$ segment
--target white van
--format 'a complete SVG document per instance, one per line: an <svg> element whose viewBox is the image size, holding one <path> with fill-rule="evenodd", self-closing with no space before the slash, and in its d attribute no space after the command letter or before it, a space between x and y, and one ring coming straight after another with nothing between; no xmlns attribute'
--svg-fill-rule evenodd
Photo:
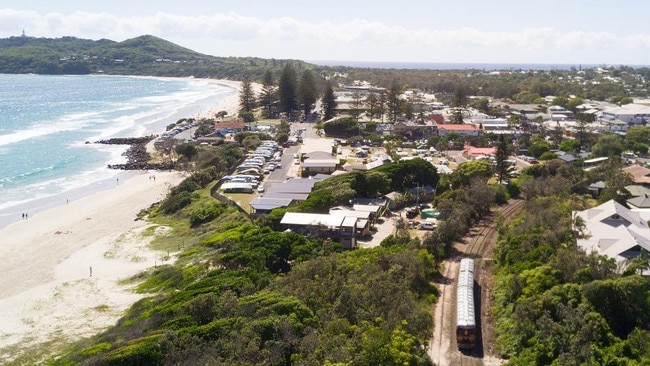
<svg viewBox="0 0 650 366"><path fill-rule="evenodd" d="M436 226L434 222L428 221L421 221L418 226L418 229L423 230L434 230Z"/></svg>

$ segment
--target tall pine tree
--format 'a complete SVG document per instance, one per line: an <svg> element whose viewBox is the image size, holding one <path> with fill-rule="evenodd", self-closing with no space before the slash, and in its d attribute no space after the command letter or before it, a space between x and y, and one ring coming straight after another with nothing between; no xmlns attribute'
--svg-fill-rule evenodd
<svg viewBox="0 0 650 366"><path fill-rule="evenodd" d="M255 107L255 96L252 87L251 79L247 76L245 76L242 81L240 89L239 98L239 117L245 120L243 122L251 122L255 120L253 112Z"/></svg>
<svg viewBox="0 0 650 366"><path fill-rule="evenodd" d="M297 80L296 73L290 63L287 63L282 70L279 82L278 89L279 95L280 111L285 113L290 114L297 109L297 86L296 88Z"/></svg>
<svg viewBox="0 0 650 366"><path fill-rule="evenodd" d="M337 104L332 85L330 80L327 79L324 92L322 99L321 98L323 116L322 117L322 121L327 121L335 117L336 113L335 109Z"/></svg>
<svg viewBox="0 0 650 366"><path fill-rule="evenodd" d="M401 87L394 78L387 92L386 101L386 108L388 112L389 121L394 123L401 114L402 106L402 100L400 99L401 93Z"/></svg>
<svg viewBox="0 0 650 366"><path fill-rule="evenodd" d="M509 173L511 169L511 167L508 161L511 151L510 145L507 142L503 134L499 135L499 140L496 151L495 156L495 161L497 174L499 183L502 183Z"/></svg>
<svg viewBox="0 0 650 366"><path fill-rule="evenodd" d="M265 119L266 118L274 118L273 106L276 96L275 98L276 89L271 71L267 69L263 77L261 90L259 96L259 105L262 106Z"/></svg>
<svg viewBox="0 0 650 366"><path fill-rule="evenodd" d="M305 69L302 74L300 80L298 94L301 107L305 118L308 118L314 106L315 102L317 98L317 95L313 73L309 69Z"/></svg>

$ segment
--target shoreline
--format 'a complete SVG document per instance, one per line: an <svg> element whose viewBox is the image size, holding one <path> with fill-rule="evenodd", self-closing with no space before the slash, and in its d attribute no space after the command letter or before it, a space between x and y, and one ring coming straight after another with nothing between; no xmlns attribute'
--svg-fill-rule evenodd
<svg viewBox="0 0 650 366"><path fill-rule="evenodd" d="M0 268L3 274L0 278L0 362L17 356L8 350L13 346L25 351L42 343L58 340L64 344L85 336L91 336L113 324L132 303L145 295L132 293L129 287L121 285L120 281L163 262L164 255L146 247L154 236L142 234L153 224L136 218L139 212L164 198L170 189L181 181L182 175L177 172L142 172L138 175L114 187L29 217L0 230L0 254L3 258Z"/></svg>
<svg viewBox="0 0 650 366"><path fill-rule="evenodd" d="M44 354L85 337L95 335L115 323L131 305L146 295L133 293L131 285L122 285L120 281L160 264L174 262L166 253L153 251L148 246L154 236L165 229L136 217L140 211L163 199L171 189L184 179L183 172L116 170L105 179L49 197L39 207L15 206L13 216L0 215L0 254L3 258L0 267L3 275L0 279L0 364L41 350ZM231 87L236 91L217 97L219 102L202 112L200 119L222 110L236 114L238 103L238 81L200 79ZM187 115L177 118L177 114L184 111L182 107L171 117L176 119L194 117ZM22 219L20 210L28 213L28 219Z"/></svg>
<svg viewBox="0 0 650 366"><path fill-rule="evenodd" d="M199 82L210 83L233 89L227 93L203 96L189 104L180 108L174 113L159 120L151 122L141 121L140 133L136 136L119 136L122 137L139 137L154 134L159 135L164 132L166 126L183 118L204 118L213 117L218 111L225 110L231 115L236 115L238 108L238 92L241 82L230 80L198 78L162 77L118 75L89 75L93 76L107 76L141 78L168 80L181 80L187 82ZM109 169L105 173L105 177L85 184L46 196L15 204L9 207L0 209L0 230L13 223L21 221L22 214L27 213L30 217L34 214L64 205L68 201L73 201L102 190L113 188L116 178L123 182L133 177L137 171L130 171L115 169ZM128 149L129 145L124 145L124 152Z"/></svg>

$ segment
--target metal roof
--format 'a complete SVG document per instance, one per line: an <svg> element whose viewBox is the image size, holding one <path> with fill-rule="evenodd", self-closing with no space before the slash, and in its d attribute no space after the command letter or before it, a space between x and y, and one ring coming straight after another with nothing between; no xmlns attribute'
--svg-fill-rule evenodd
<svg viewBox="0 0 650 366"><path fill-rule="evenodd" d="M258 210L271 210L275 208L286 207L290 205L293 199L287 198L263 197L257 197L252 200L250 204L253 209Z"/></svg>
<svg viewBox="0 0 650 366"><path fill-rule="evenodd" d="M292 212L287 212L281 220L280 224L293 225L314 226L318 226L322 225L328 227L340 227L346 217L342 216L333 215L325 214L304 213Z"/></svg>
<svg viewBox="0 0 650 366"><path fill-rule="evenodd" d="M460 263L459 267L457 289L457 327L472 328L476 327L475 320L474 297L473 291L474 275L474 261L470 258L463 258Z"/></svg>
<svg viewBox="0 0 650 366"><path fill-rule="evenodd" d="M473 291L473 287L463 286L459 286L457 289L457 327L474 328L476 325L475 320L474 297Z"/></svg>

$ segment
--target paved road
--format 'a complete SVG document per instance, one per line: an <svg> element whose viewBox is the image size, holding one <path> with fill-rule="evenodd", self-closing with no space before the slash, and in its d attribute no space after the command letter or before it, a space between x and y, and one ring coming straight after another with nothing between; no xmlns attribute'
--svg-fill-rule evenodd
<svg viewBox="0 0 650 366"><path fill-rule="evenodd" d="M298 152L299 146L292 146L284 149L281 162L281 167L277 168L268 175L265 180L268 183L281 182L285 181L289 177L295 177L295 171L297 166L294 167L293 160L293 154Z"/></svg>

